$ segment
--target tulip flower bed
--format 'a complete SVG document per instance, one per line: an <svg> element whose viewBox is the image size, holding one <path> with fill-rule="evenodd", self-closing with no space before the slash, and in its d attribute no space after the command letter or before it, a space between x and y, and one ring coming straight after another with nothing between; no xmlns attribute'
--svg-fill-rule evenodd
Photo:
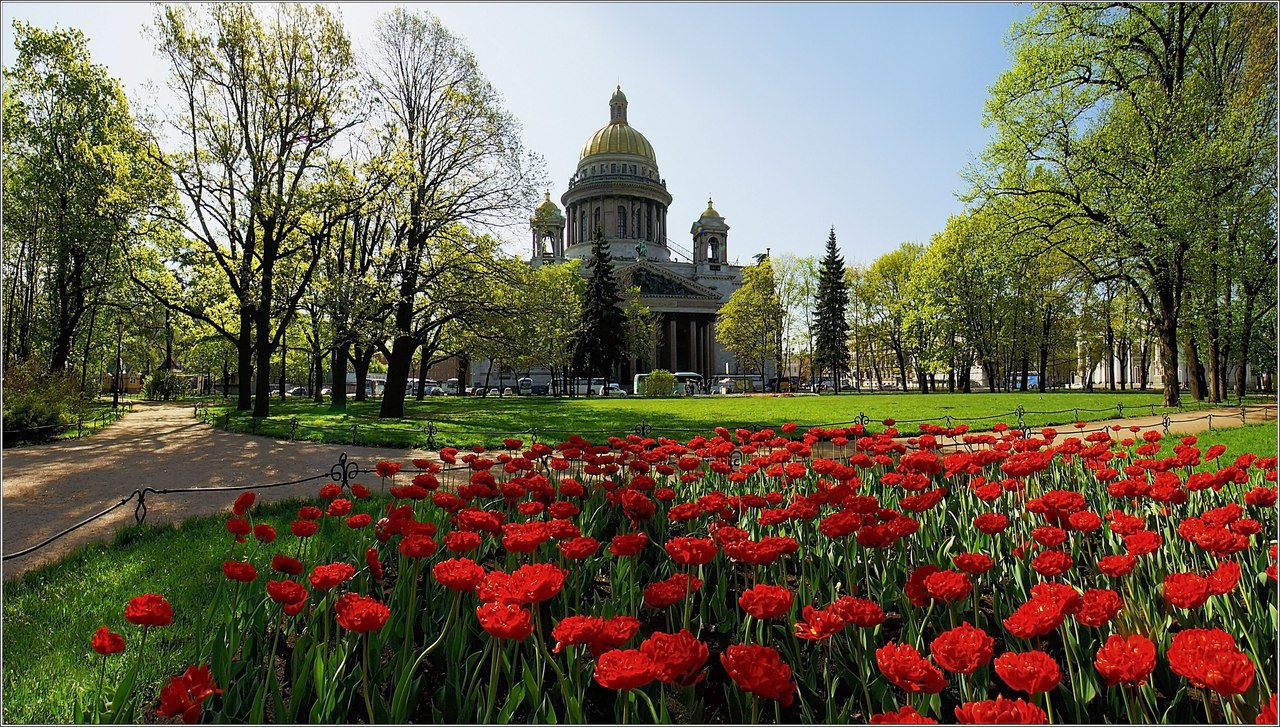
<svg viewBox="0 0 1280 727"><path fill-rule="evenodd" d="M254 496L239 497L227 522L226 578L202 609L190 666L160 687L158 704L138 704L135 680L149 634L173 621L173 607L159 594L142 594L125 605L126 634L103 627L91 640L104 666L97 698L77 710L81 721L117 721L144 716L238 722L936 722L953 723L1276 722L1276 457L1231 456L1186 436L1165 453L1159 432L1106 431L1082 436L1052 431L962 435L965 447L942 452L935 436L962 433L931 426L905 442L887 421L885 430L725 431L683 442L632 436L591 443L578 436L554 445L508 440L504 452L440 451L444 461L467 467L470 481L451 492L440 488L438 463L416 459L415 474L381 462L381 484L324 487L285 532L254 519Z"/></svg>

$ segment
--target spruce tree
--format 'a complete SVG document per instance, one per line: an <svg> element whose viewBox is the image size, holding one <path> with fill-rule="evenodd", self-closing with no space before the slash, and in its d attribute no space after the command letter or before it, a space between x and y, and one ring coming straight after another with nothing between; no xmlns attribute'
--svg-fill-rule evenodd
<svg viewBox="0 0 1280 727"><path fill-rule="evenodd" d="M814 325L816 329L814 357L818 372L828 370L832 373L836 394L840 391L841 374L848 369L850 357L847 342L849 333L846 312L849 301L849 295L845 280L845 264L837 248L834 227L832 227L827 242L826 253L820 266Z"/></svg>
<svg viewBox="0 0 1280 727"><path fill-rule="evenodd" d="M607 379L614 364L623 358L627 341L624 312L620 305L622 301L609 248L602 231L598 227L593 236L591 256L588 263L590 272L584 298L583 323L574 354L574 369L588 377L588 396L590 392L590 377L598 375Z"/></svg>

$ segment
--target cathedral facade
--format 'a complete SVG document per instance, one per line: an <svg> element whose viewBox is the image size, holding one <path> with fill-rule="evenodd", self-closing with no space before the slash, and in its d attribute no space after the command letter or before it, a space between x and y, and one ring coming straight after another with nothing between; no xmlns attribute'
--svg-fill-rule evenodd
<svg viewBox="0 0 1280 727"><path fill-rule="evenodd" d="M706 210L691 224L687 248L669 239L668 209L672 199L659 172L656 155L650 142L628 122L628 101L619 86L609 101L609 122L586 140L575 172L561 198L562 211L547 194L530 219L532 234L532 266L582 260L585 275L595 230L600 229L607 240L621 288L638 287L641 302L658 316L658 336L647 356L634 356L619 366L618 381L629 390L633 375L658 368L701 374L706 381L732 363L732 357L715 341L715 322L719 309L742 283L742 267L728 263L728 225L709 199Z"/></svg>

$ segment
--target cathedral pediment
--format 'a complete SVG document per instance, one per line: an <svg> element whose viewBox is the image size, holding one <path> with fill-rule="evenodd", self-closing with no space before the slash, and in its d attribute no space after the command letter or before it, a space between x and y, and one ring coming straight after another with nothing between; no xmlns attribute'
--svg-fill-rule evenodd
<svg viewBox="0 0 1280 727"><path fill-rule="evenodd" d="M664 269L659 265L649 261L640 261L619 270L619 279L624 287L637 286L642 297L657 297L718 301L722 298L718 292L681 275Z"/></svg>

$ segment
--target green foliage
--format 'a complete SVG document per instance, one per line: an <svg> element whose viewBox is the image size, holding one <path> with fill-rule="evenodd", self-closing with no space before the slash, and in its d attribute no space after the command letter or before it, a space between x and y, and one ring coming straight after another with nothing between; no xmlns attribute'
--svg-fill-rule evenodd
<svg viewBox="0 0 1280 727"><path fill-rule="evenodd" d="M581 331L577 341L574 357L574 369L591 376L607 376L612 367L623 358L627 350L627 328L613 262L603 231L597 228L592 243L592 251L588 264L590 272L585 292Z"/></svg>
<svg viewBox="0 0 1280 727"><path fill-rule="evenodd" d="M669 397L675 393L677 382L675 375L671 372L664 369L656 369L649 372L642 381L643 395L647 397Z"/></svg>
<svg viewBox="0 0 1280 727"><path fill-rule="evenodd" d="M1002 226L1021 239L1025 250L1063 256L1092 285L1120 284L1131 290L1159 345L1167 404L1178 403L1178 348L1198 333L1210 347L1232 346L1228 319L1255 321L1275 288L1276 73L1274 5L1187 3L1141 4L1041 4L1011 31L1014 65L993 85L984 120L997 134L974 174L974 199L1001 208ZM1111 349L1116 333L1106 315L1103 328ZM1238 335L1242 351L1248 348L1247 328Z"/></svg>
<svg viewBox="0 0 1280 727"><path fill-rule="evenodd" d="M46 31L15 20L17 56L13 65L5 69L4 126L4 212L3 216L6 356L41 357L52 371L67 369L76 353L90 360L110 339L94 322L103 304L126 305L124 263L152 224L146 213L153 202L170 194L169 180L146 160L144 135L133 118L120 83L90 59L87 37L76 29Z"/></svg>
<svg viewBox="0 0 1280 727"><path fill-rule="evenodd" d="M836 391L839 392L841 375L847 370L849 362L847 307L849 303L849 294L845 279L845 266L836 244L836 235L832 226L827 242L826 253L822 261L818 279L817 308L815 312L815 343L813 355L816 369L829 371L834 379Z"/></svg>
<svg viewBox="0 0 1280 727"><path fill-rule="evenodd" d="M770 360L777 360L781 354L783 308L778 293L771 261L765 256L758 264L743 269L743 284L721 308L716 320L716 334L718 342L737 359L739 367L764 373Z"/></svg>
<svg viewBox="0 0 1280 727"><path fill-rule="evenodd" d="M77 414L84 408L77 377L69 372L46 372L41 362L30 360L7 366L4 371L3 422L5 443L24 441L45 441L53 439L65 428L75 423Z"/></svg>
<svg viewBox="0 0 1280 727"><path fill-rule="evenodd" d="M144 383L144 394L147 399L165 401L175 400L189 392L186 380L171 370L161 370L153 372Z"/></svg>

